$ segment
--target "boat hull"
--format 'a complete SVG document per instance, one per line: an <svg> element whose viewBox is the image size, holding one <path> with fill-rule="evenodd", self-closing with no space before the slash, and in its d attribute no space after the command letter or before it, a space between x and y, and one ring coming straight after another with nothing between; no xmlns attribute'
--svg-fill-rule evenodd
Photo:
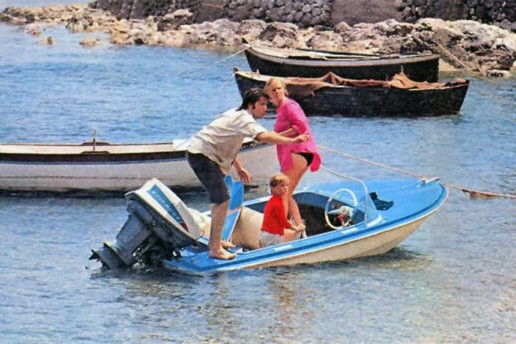
<svg viewBox="0 0 516 344"><path fill-rule="evenodd" d="M7 144L0 144L0 192L42 192L61 193L124 192L138 188L151 178L157 178L173 189L201 188L201 184L187 163L185 156L185 142L178 141L178 143L149 144L145 145L97 145L94 150L92 146L78 145ZM254 186L266 185L268 178L278 169L274 145L265 145L249 142L243 145L239 158L242 163L254 176Z"/></svg>
<svg viewBox="0 0 516 344"><path fill-rule="evenodd" d="M362 57L337 59L333 58L316 58L317 52L312 53L312 58L290 57L281 49L250 47L244 51L251 70L258 71L263 74L286 77L319 77L331 72L345 78L356 79L365 79L386 80L396 74L402 72L409 76L412 80L434 82L438 81L439 55L410 55L392 58L386 58Z"/></svg>
<svg viewBox="0 0 516 344"><path fill-rule="evenodd" d="M349 242L344 242L336 246L327 248L297 256L283 258L255 265L253 268L259 268L279 266L285 266L301 264L307 264L354 259L384 254L397 246L411 235L431 214L429 214L423 218L396 228L372 235L368 237Z"/></svg>
<svg viewBox="0 0 516 344"><path fill-rule="evenodd" d="M465 81L450 84L442 87L434 88L422 88L404 89L388 87L357 87L345 86L323 87L317 89L308 95L297 95L292 92L289 96L298 102L307 115L362 117L407 117L448 115L457 114L460 110L468 90L469 82ZM247 90L254 87L263 88L269 76L263 75L257 76L250 73L237 71L234 76L241 95Z"/></svg>
<svg viewBox="0 0 516 344"><path fill-rule="evenodd" d="M235 259L228 261L209 258L206 248L188 247L183 249L181 256L173 259L164 260L162 264L169 269L192 273L199 273L231 270L318 263L330 261L346 260L382 254L397 246L411 235L424 221L441 207L447 196L447 189L437 180L414 183L401 182L385 183L372 183L367 185L367 190L373 190L387 199L392 200L393 207L383 210L379 210L377 214L365 221L349 227L315 233L311 231L317 226L306 217L308 238L296 240L278 245L246 251L239 251ZM321 218L321 211L310 214L304 207L303 201L314 204L309 198L318 199L319 207L337 190L344 188L354 189L348 184L335 184L326 188L317 186L307 193L296 193L302 214ZM251 225L247 225L245 231L258 230Z"/></svg>

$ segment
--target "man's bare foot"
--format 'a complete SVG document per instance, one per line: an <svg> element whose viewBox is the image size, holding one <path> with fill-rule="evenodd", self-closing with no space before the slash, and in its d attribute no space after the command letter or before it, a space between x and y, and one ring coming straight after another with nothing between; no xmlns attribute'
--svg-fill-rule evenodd
<svg viewBox="0 0 516 344"><path fill-rule="evenodd" d="M231 248L234 248L235 246L232 242L223 240L221 240L222 246L223 248L227 249Z"/></svg>
<svg viewBox="0 0 516 344"><path fill-rule="evenodd" d="M233 259L237 256L235 255L237 254L228 252L224 249L222 248L219 250L213 250L215 251L210 250L209 252L209 256L212 258L224 260L228 260Z"/></svg>

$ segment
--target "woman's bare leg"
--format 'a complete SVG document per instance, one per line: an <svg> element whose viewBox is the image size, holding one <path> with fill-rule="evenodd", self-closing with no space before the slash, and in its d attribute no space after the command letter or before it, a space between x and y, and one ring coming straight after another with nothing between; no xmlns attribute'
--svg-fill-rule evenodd
<svg viewBox="0 0 516 344"><path fill-rule="evenodd" d="M293 166L289 169L282 172L289 178L290 182L288 196L286 199L287 204L285 204L285 208L292 218L295 224L300 225L302 224L302 220L298 206L292 195L295 190L299 184L301 179L308 169L307 162L305 158L298 154L292 154Z"/></svg>

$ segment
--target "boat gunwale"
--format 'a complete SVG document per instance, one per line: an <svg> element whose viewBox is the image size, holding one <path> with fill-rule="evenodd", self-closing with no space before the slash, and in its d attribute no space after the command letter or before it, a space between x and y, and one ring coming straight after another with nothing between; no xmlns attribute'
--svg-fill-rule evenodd
<svg viewBox="0 0 516 344"><path fill-rule="evenodd" d="M25 164L29 165L46 164L50 163L55 164L80 164L139 163L178 160L185 160L185 154L187 150L186 146L180 148L176 147L188 141L182 139L176 146L169 143L151 144L112 144L95 146L78 144L34 144L26 143L4 144L0 143L0 164ZM68 149L73 148L77 152L39 151L15 151L19 147L29 149L30 147L57 148ZM254 150L270 144L249 140L243 144L239 152L245 152ZM130 151L130 149L141 147L151 148L161 146L162 150L148 150ZM124 148L124 151L109 151L105 148L120 148ZM12 151L6 151L6 149L15 149Z"/></svg>
<svg viewBox="0 0 516 344"><path fill-rule="evenodd" d="M263 265L287 259L295 258L310 253L316 253L382 234L398 229L404 228L412 224L427 218L439 210L445 202L449 194L448 190L444 185L437 181L432 181L441 185L441 192L434 202L422 209L414 213L391 221L386 220L373 227L368 227L368 224L377 220L376 218L353 226L321 233L298 240L294 242L288 242L263 248L238 253L235 259L227 261L222 261L214 260L219 264L211 264L206 267L195 266L195 272L201 273L213 271L226 271L238 269L258 268ZM174 265L167 265L167 262L172 260L164 260L163 263L166 267L173 270L177 269L183 271L183 269L178 268ZM244 204L257 204L259 199L263 199L263 197L258 199L245 202ZM308 189L298 192L313 192ZM249 262L256 259L259 260L255 263ZM187 261L185 265L190 265ZM406 239L405 236L402 241ZM277 256L272 259L269 258Z"/></svg>
<svg viewBox="0 0 516 344"><path fill-rule="evenodd" d="M368 238L386 233L395 229L399 229L424 219L430 216L439 210L440 206L423 214L417 218L411 219L398 225L396 223L382 224L382 228L376 227L373 229L358 230L351 233L342 233L342 230L336 230L318 234L300 240L305 240L303 245L292 246L291 242L258 249L251 251L239 252L235 259L227 261L220 261L219 266L215 265L210 265L207 267L197 268L200 266L195 266L195 272L201 273L215 271L229 271L242 268L243 269L259 268L261 265L277 262L282 260L296 258L311 253L316 253L334 248ZM185 271L184 270L166 263L174 259L164 260L163 263L168 269ZM273 252L267 253L263 253L265 249ZM194 266L187 261L185 265ZM316 241L308 244L307 241ZM339 232L341 237L337 237ZM254 255L259 255L258 259ZM277 257L272 259L268 257ZM256 262L251 262L256 259ZM277 248L284 248L279 250Z"/></svg>
<svg viewBox="0 0 516 344"><path fill-rule="evenodd" d="M392 87L384 85L378 86L364 86L334 85L327 83L329 85L321 86L314 92L322 90L343 89L361 89L373 91L376 90L384 92L385 88L407 92L417 92L433 90L447 90L451 89L469 87L469 80L465 79L461 80L456 80L445 83L433 82L428 84L442 84L442 86L438 86L425 88L404 88ZM246 71L238 70L234 72L234 74L244 79L266 83L268 79L276 76L262 74L252 71ZM278 77L278 78L287 80L292 79L316 79L318 78L295 77ZM353 81L357 79L349 79Z"/></svg>
<svg viewBox="0 0 516 344"><path fill-rule="evenodd" d="M245 50L245 53L253 54L259 58L274 63L283 65L287 60L289 65L292 65L298 67L317 67L322 66L330 68L343 67L348 68L374 66L408 64L426 62L438 60L440 55L434 54L414 55L410 55L393 58L369 59L344 60L330 59L309 59L311 58L301 59L291 58L272 55L258 50L254 47L251 47Z"/></svg>

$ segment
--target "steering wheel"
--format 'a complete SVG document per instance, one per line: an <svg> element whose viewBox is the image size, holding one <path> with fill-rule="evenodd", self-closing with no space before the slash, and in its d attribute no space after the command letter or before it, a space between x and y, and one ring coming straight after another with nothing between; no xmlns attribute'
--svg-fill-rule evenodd
<svg viewBox="0 0 516 344"><path fill-rule="evenodd" d="M353 206L357 208L358 204L357 198L353 191L349 189L345 188L338 190L331 195L328 199L325 204L324 211L324 215L326 224L333 229L337 230L346 227L349 223L351 219L350 219L340 226L336 226L331 222L329 217L329 213L331 209L331 205L335 197L340 194L344 192L347 192L351 197L353 201Z"/></svg>

